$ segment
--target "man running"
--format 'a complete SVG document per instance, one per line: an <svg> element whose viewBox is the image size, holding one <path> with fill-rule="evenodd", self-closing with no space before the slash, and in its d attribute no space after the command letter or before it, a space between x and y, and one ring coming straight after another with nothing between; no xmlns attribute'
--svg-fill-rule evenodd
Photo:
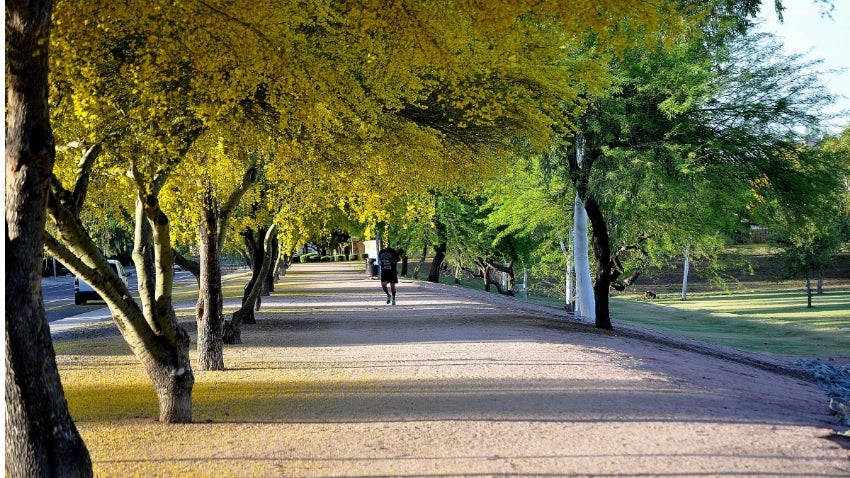
<svg viewBox="0 0 850 478"><path fill-rule="evenodd" d="M399 253L394 249L388 246L379 251L378 258L381 269L380 273L381 277L381 286L387 297L387 304L396 305L396 285L398 282L398 275L396 265L401 259Z"/></svg>

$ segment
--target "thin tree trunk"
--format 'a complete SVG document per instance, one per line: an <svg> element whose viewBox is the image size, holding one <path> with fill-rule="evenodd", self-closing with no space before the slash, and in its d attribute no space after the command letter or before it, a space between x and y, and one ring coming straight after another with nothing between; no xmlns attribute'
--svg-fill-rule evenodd
<svg viewBox="0 0 850 478"><path fill-rule="evenodd" d="M242 305L233 315L231 321L225 322L223 338L224 342L228 344L236 344L241 343L241 325L247 316L253 315L253 303L259 296L261 287L257 281L254 281L252 287L243 301ZM263 257L262 264L259 272L259 276L267 274L271 268L272 258L270 253ZM276 226L272 225L266 232L264 241L265 249L269 250L272 241L276 235Z"/></svg>
<svg viewBox="0 0 850 478"><path fill-rule="evenodd" d="M250 280L244 287L242 301L243 306L248 302L255 285L259 283L261 288L260 291L250 305L250 312L246 314L241 323L248 324L257 324L253 310L259 310L261 306L262 288L264 278L261 274L262 266L264 255L264 248L263 239L267 231L265 228L260 228L255 237L253 229L247 228L242 234L248 255L249 264L252 270L252 274Z"/></svg>
<svg viewBox="0 0 850 478"><path fill-rule="evenodd" d="M573 247L573 232L569 231L570 243L569 251L560 232L558 232L559 240L559 244L563 255L567 263L567 269L565 275L565 310L568 312L574 312L573 295L573 263L571 259L570 251Z"/></svg>
<svg viewBox="0 0 850 478"><path fill-rule="evenodd" d="M201 222L199 226L200 280L198 300L196 311L198 366L198 370L224 370L223 349L223 299L221 279L220 246L217 242L218 235L217 226L218 218L212 200L211 192L208 191L204 198L205 204Z"/></svg>
<svg viewBox="0 0 850 478"><path fill-rule="evenodd" d="M426 243L423 247L422 253L419 261L415 267L413 272L412 279L418 279L419 272L424 264L427 254L428 247Z"/></svg>
<svg viewBox="0 0 850 478"><path fill-rule="evenodd" d="M444 258L445 260L445 254L447 247L446 242L443 242L435 246L435 254L432 261L427 281L434 283L439 283L440 279L440 272Z"/></svg>
<svg viewBox="0 0 850 478"><path fill-rule="evenodd" d="M806 274L806 280L807 302L807 308L813 308L812 301L812 269L807 267Z"/></svg>
<svg viewBox="0 0 850 478"><path fill-rule="evenodd" d="M401 270L400 275L404 277L407 277L408 273L408 257L406 251L402 249L399 253L401 257Z"/></svg>
<svg viewBox="0 0 850 478"><path fill-rule="evenodd" d="M269 294L275 291L275 283L279 280L278 265L280 262L280 248L277 236L276 235L272 238L270 255L273 261L271 266L267 275L268 286L267 291Z"/></svg>
<svg viewBox="0 0 850 478"><path fill-rule="evenodd" d="M6 2L6 81L7 89L5 197L6 227L5 255L6 259L5 320L5 393L6 415L5 442L5 473L11 477L88 477L93 475L88 451L70 416L55 360L54 351L42 299L40 269L45 233L47 199L55 152L47 105L48 84L47 51L52 3L48 1Z"/></svg>
<svg viewBox="0 0 850 478"><path fill-rule="evenodd" d="M137 282L137 289L139 293L142 308L142 312L145 317L153 317L155 313L156 294L155 271L152 229L145 215L144 206L138 197L135 204L135 211L134 246L132 256L133 262L136 266Z"/></svg>

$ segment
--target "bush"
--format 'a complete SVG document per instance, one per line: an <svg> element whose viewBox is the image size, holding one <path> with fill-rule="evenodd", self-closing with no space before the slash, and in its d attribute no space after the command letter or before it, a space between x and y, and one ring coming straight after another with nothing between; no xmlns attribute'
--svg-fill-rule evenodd
<svg viewBox="0 0 850 478"><path fill-rule="evenodd" d="M334 261L341 262L346 260L346 256L344 255L335 255L334 257Z"/></svg>
<svg viewBox="0 0 850 478"><path fill-rule="evenodd" d="M351 261L356 261L361 259L360 254L349 254L348 256L348 260Z"/></svg>
<svg viewBox="0 0 850 478"><path fill-rule="evenodd" d="M304 263L313 262L317 262L321 259L320 258L319 254L315 253L306 253L308 254L303 254L299 256L299 262Z"/></svg>

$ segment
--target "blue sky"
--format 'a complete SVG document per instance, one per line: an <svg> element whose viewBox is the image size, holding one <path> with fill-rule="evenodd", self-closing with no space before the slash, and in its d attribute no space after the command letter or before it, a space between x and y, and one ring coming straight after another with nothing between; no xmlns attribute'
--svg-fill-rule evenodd
<svg viewBox="0 0 850 478"><path fill-rule="evenodd" d="M824 59L823 69L845 68L845 72L823 76L822 80L832 92L843 96L831 111L850 110L850 0L832 0L835 8L832 12L832 18L825 18L820 15L820 7L812 0L782 0L786 8L783 14L783 23L778 23L773 6L773 0L763 0L761 19L765 20L760 29L776 34L783 43L788 53L807 53L812 58ZM845 113L841 118L831 124L830 131L836 134L850 123L850 113Z"/></svg>

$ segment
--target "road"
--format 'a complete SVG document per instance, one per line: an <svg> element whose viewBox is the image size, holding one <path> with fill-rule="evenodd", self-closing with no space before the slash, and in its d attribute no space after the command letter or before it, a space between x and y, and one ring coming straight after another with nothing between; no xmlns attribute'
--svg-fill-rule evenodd
<svg viewBox="0 0 850 478"><path fill-rule="evenodd" d="M105 307L105 303L101 301L90 301L84 305L74 305L74 276L64 276L55 277L42 278L42 291L48 322L50 322L94 311ZM188 271L176 271L174 280L175 286L194 283L195 279ZM129 280L129 289L134 293L137 289L137 277L133 268L128 268Z"/></svg>

